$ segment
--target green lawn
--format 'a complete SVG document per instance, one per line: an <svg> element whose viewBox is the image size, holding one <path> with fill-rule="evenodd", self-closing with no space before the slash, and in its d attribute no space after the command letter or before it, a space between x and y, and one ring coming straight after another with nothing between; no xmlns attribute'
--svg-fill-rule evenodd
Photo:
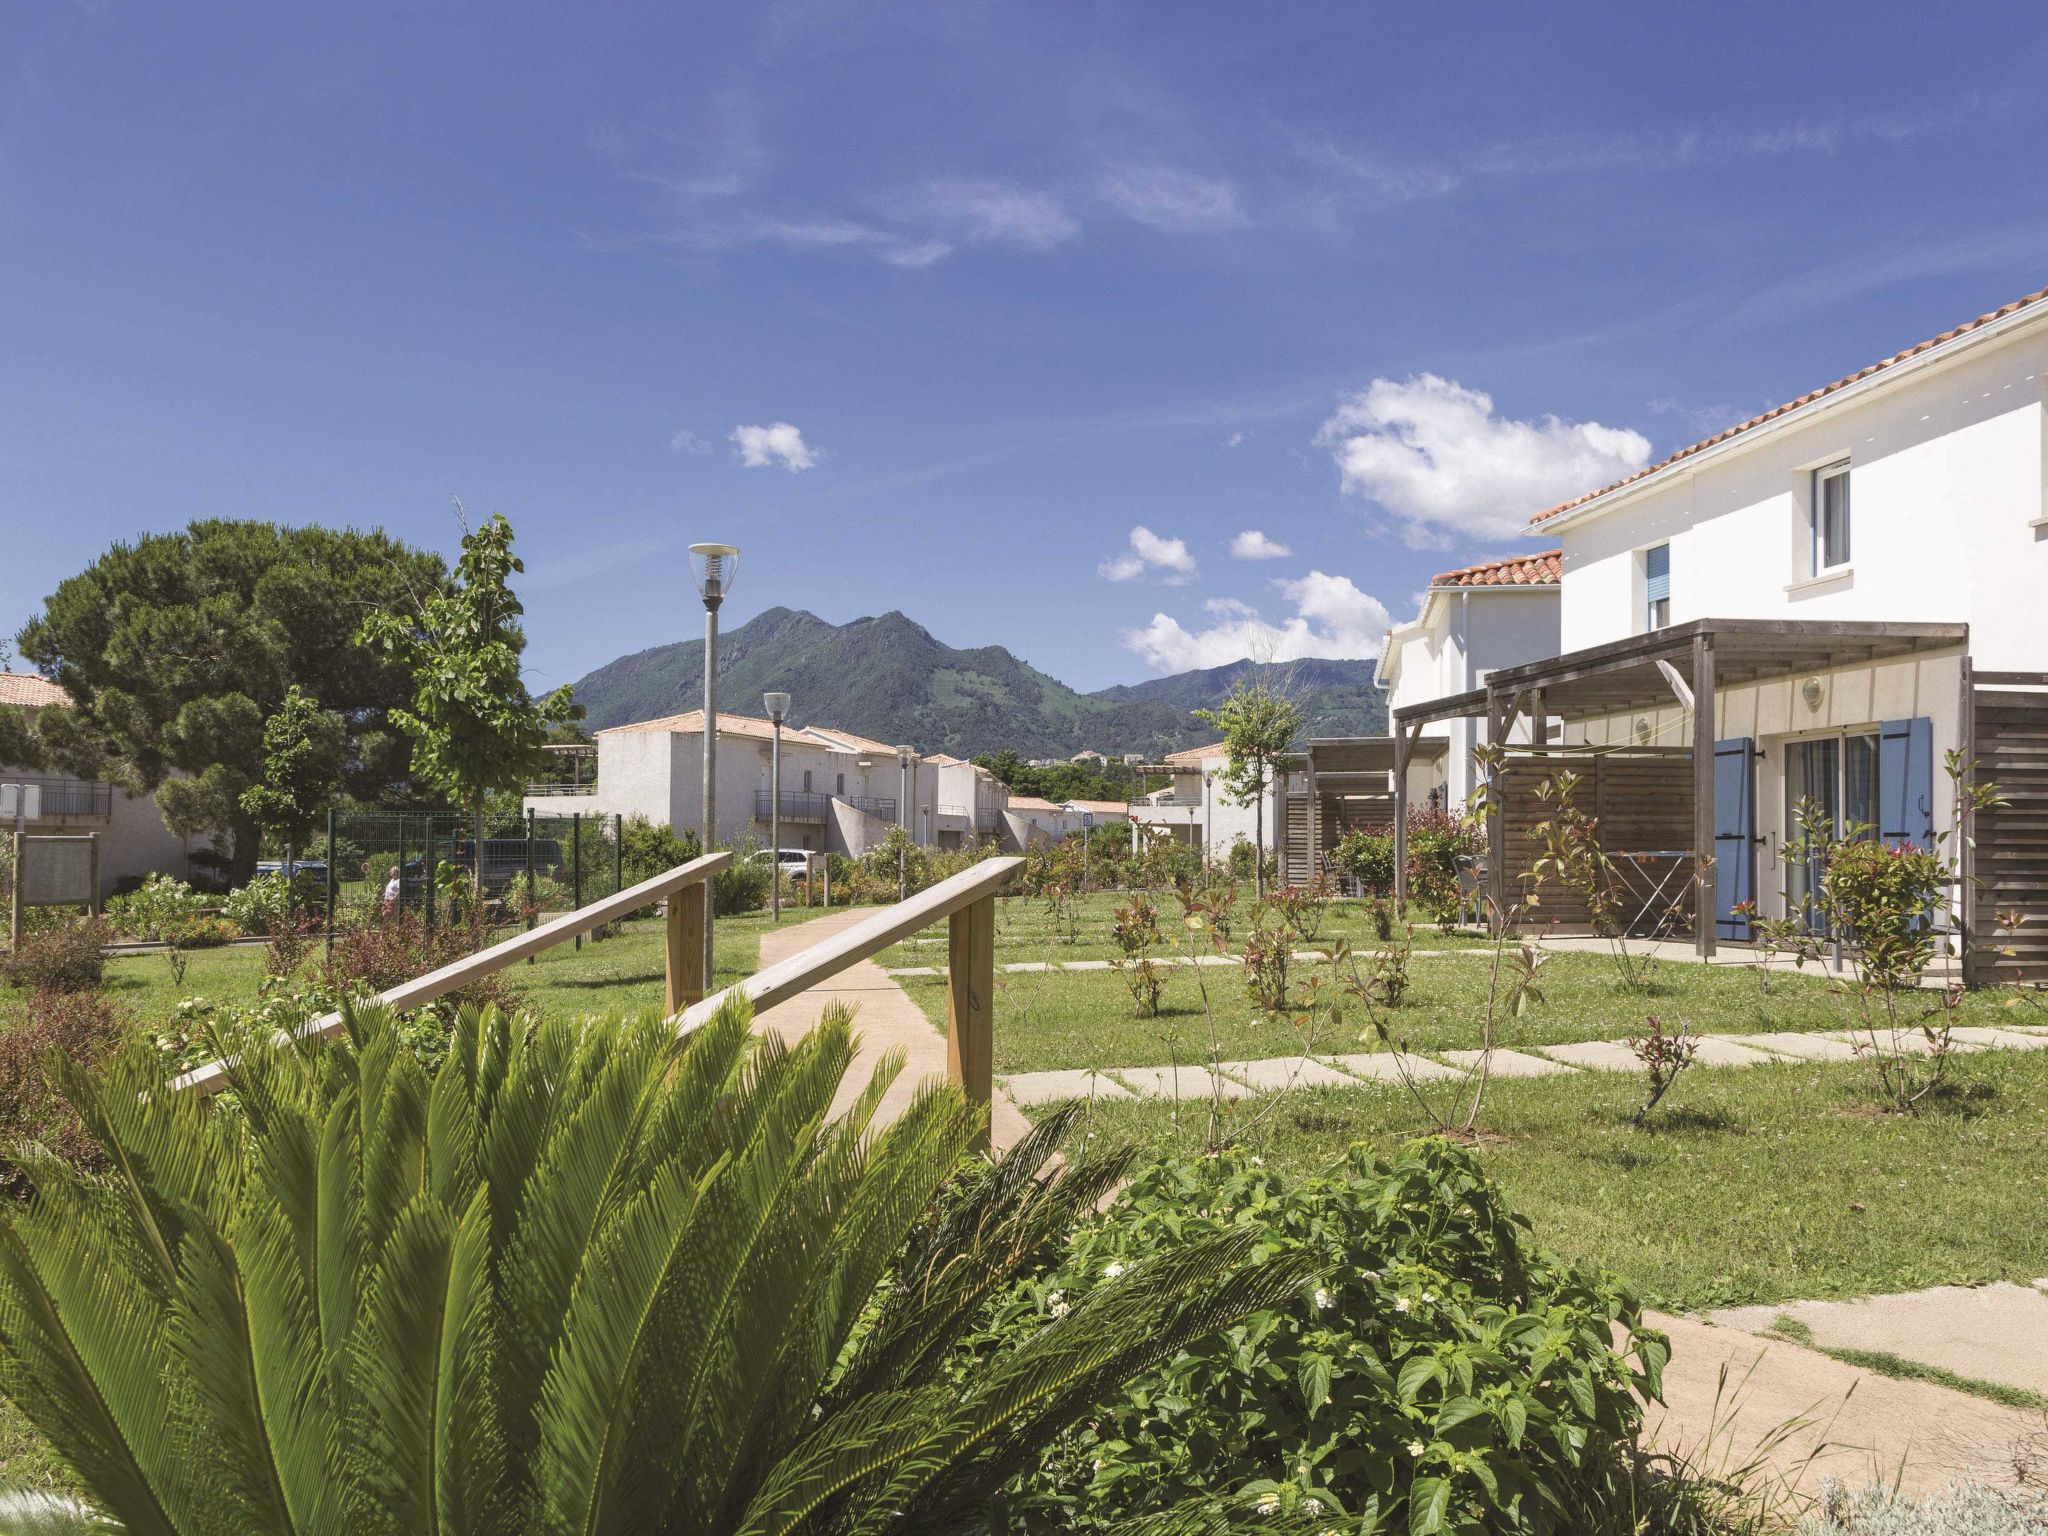
<svg viewBox="0 0 2048 1536"><path fill-rule="evenodd" d="M1050 904L1041 897L1013 896L997 899L997 962L1108 958L1118 953L1112 935L1116 910L1130 902L1131 893L1098 892L1072 900L1073 926L1054 918ZM1324 904L1315 943L1342 937L1357 947L1374 943L1368 906L1364 901L1339 899ZM877 955L878 963L894 967L943 963L946 935L943 924ZM1463 935L1441 935L1433 924L1419 924L1415 933L1416 947L1434 949L1483 946L1486 941ZM1168 943L1178 946L1182 930L1182 909L1172 892L1153 896ZM1248 893L1239 900L1236 921L1239 930L1249 923L1252 901Z"/></svg>
<svg viewBox="0 0 2048 1536"><path fill-rule="evenodd" d="M1168 967L1160 1017L1139 1018L1121 976L1113 972L998 973L995 1029L996 1070L1007 1073L1057 1068L1158 1065L1209 1059L1210 1029L1199 989L1206 988L1215 1018L1216 1048L1224 1060L1295 1054L1304 1048L1299 1027L1263 1017L1247 1000L1241 972L1225 967ZM1825 978L1813 974L1779 973L1764 997L1750 969L1671 962L1658 967L1647 991L1623 989L1604 955L1574 952L1549 954L1540 973L1541 1000L1501 1027L1499 1043L1537 1045L1625 1038L1654 1013L1670 1031L1682 1024L1707 1033L1801 1032L1845 1028L1853 1021ZM1413 1050L1478 1048L1493 967L1484 952L1413 959L1408 989L1391 1025ZM1314 1050L1333 1054L1366 1049L1364 1010L1348 1000L1342 1025L1318 1021ZM904 976L900 982L942 1029L947 1015L945 979ZM1994 996L1967 997L1957 1022L1986 1026L2011 1021ZM1303 964L1297 975L1330 970Z"/></svg>
<svg viewBox="0 0 2048 1536"><path fill-rule="evenodd" d="M1953 1090L1915 1118L1872 1113L1865 1066L1790 1064L1687 1072L1644 1132L1625 1124L1642 1090L1633 1075L1602 1073L1496 1082L1489 1090L1481 1123L1502 1139L1483 1142L1479 1154L1546 1247L1627 1275L1658 1305L1690 1308L1892 1292L1936 1284L2027 1283L2048 1268L2048 1053L1986 1052L1956 1059ZM1431 1126L1425 1111L1398 1086L1304 1091L1239 1103L1229 1131L1278 1166L1301 1172L1322 1168L1354 1140L1386 1151ZM1208 1102L1099 1101L1090 1112L1088 1133L1137 1144L1150 1154L1202 1148Z"/></svg>

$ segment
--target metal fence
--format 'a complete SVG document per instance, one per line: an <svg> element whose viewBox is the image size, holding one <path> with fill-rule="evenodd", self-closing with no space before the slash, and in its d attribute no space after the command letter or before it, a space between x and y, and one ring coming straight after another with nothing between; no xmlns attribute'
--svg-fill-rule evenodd
<svg viewBox="0 0 2048 1536"><path fill-rule="evenodd" d="M399 915L418 915L430 928L469 918L461 908L469 899L477 852L473 822L467 813L452 811L348 811L330 812L325 843L306 850L298 862L301 872L324 878L329 934L338 922ZM580 813L528 814L485 819L481 895L489 917L499 922L523 919L529 926L547 916L579 909L623 889L622 817Z"/></svg>

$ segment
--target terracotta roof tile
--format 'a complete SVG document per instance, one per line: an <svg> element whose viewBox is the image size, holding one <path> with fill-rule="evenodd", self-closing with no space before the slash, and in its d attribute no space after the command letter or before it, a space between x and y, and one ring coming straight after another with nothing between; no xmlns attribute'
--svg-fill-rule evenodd
<svg viewBox="0 0 2048 1536"><path fill-rule="evenodd" d="M1437 574L1432 579L1431 586L1472 588L1553 585L1561 581L1561 550L1552 550L1488 562Z"/></svg>
<svg viewBox="0 0 2048 1536"><path fill-rule="evenodd" d="M70 703L69 695L58 685L38 675L0 672L0 705L16 707L35 708L54 706L63 707Z"/></svg>
<svg viewBox="0 0 2048 1536"><path fill-rule="evenodd" d="M784 744L821 746L833 750L894 757L894 748L832 726L784 727ZM598 737L623 733L654 732L690 735L703 730L703 711L693 710L674 715L612 727L593 733ZM720 735L770 740L773 734L772 721L720 710L717 723Z"/></svg>
<svg viewBox="0 0 2048 1536"><path fill-rule="evenodd" d="M1062 807L1040 797L1020 796L1012 795L1007 802L1007 808L1012 811L1049 812L1060 811Z"/></svg>
<svg viewBox="0 0 2048 1536"><path fill-rule="evenodd" d="M2047 299L2048 288L2043 288L1800 396L1680 450L1661 461L1602 488L1567 501L1536 514L1531 520L1532 527L1660 472L1681 461L1833 393Z"/></svg>
<svg viewBox="0 0 2048 1536"><path fill-rule="evenodd" d="M1072 800L1067 803L1067 809L1089 812L1098 815L1126 815L1130 807L1126 802L1101 800Z"/></svg>
<svg viewBox="0 0 2048 1536"><path fill-rule="evenodd" d="M1193 767L1204 761L1226 754L1227 749L1225 743L1217 742L1210 744L1182 750L1165 756L1163 762L1171 764L1183 764Z"/></svg>

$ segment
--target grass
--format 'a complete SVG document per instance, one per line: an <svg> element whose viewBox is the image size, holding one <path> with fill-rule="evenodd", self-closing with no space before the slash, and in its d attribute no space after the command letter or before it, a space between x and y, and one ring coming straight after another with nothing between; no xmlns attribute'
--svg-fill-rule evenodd
<svg viewBox="0 0 2048 1536"><path fill-rule="evenodd" d="M1225 1060L1289 1055L1304 1049L1303 1027L1265 1017L1248 1001L1240 972L1225 967L1168 967L1160 1017L1139 1018L1122 978L1114 972L1017 972L997 974L996 1071L1004 1073L1064 1068L1160 1065L1208 1060L1211 1040L1199 989L1205 986L1215 1015L1216 1049ZM1499 1029L1500 1045L1540 1045L1626 1038L1654 1013L1670 1031L1682 1024L1703 1033L1808 1032L1849 1027L1853 1018L1828 981L1814 974L1774 975L1770 995L1761 996L1749 969L1675 962L1658 967L1647 991L1624 990L1605 956L1586 952L1550 953L1541 970L1541 1001ZM1492 968L1487 957L1468 951L1413 960L1408 991L1390 1023L1398 1038L1417 1051L1479 1048ZM1326 981L1325 994L1346 1004L1341 1024L1319 1021L1313 1049L1327 1055L1369 1049L1363 1010ZM945 978L908 976L900 983L942 1030L947 1016ZM1994 1026L2013 1022L1994 996L1965 998L1957 1023ZM1327 966L1302 966L1297 975L1330 974Z"/></svg>
<svg viewBox="0 0 2048 1536"><path fill-rule="evenodd" d="M1957 1058L1952 1087L1915 1118L1872 1113L1868 1069L1859 1064L1783 1064L1687 1073L1644 1131L1626 1124L1644 1089L1632 1074L1584 1073L1572 1077L1497 1081L1487 1090L1479 1155L1546 1247L1629 1276L1656 1305L1684 1309L1842 1297L2008 1279L2024 1282L2048 1270L2048 1228L2038 1221L2048 1189L2048 1053L1988 1052ZM1355 1140L1387 1153L1431 1126L1427 1115L1398 1087L1303 1090L1235 1105L1226 1133L1258 1149L1271 1164L1299 1173L1319 1169ZM1201 1150L1208 1102L1138 1101L1097 1102L1087 1133L1136 1144L1148 1155Z"/></svg>
<svg viewBox="0 0 2048 1536"><path fill-rule="evenodd" d="M1762 1336L1797 1344L1873 1374L1939 1386L2028 1412L2048 1413L2048 1394L2013 1385L1974 1378L1888 1352L1820 1345L1807 1325L1789 1316L1780 1315Z"/></svg>

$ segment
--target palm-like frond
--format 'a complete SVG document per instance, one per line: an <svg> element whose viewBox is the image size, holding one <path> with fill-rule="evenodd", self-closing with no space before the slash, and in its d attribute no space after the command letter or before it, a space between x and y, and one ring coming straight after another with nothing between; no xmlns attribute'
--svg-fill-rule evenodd
<svg viewBox="0 0 2048 1536"><path fill-rule="evenodd" d="M875 1124L897 1057L836 1117L831 1108L855 1052L849 1013L834 1008L798 1043L752 1038L747 1005L734 1002L684 1041L659 1017L531 1024L466 1010L430 1082L380 1006L350 1006L336 1045L259 1044L238 1053L231 1098L204 1117L138 1053L98 1080L72 1072L66 1088L111 1156L101 1176L39 1164L37 1200L0 1218L0 1381L93 1496L98 1518L147 1536L568 1533L905 1532L958 1528L1052 1435L1128 1375L1299 1286L1301 1276L1229 1237L1154 1259L954 1389L943 1371L991 1297L1040 1267L1126 1171L1121 1155L1059 1163L1073 1120L1058 1114L993 1167L966 1157L979 1116L950 1086L927 1085L889 1125ZM1185 1530L1232 1529L1234 1506L1219 1504Z"/></svg>

